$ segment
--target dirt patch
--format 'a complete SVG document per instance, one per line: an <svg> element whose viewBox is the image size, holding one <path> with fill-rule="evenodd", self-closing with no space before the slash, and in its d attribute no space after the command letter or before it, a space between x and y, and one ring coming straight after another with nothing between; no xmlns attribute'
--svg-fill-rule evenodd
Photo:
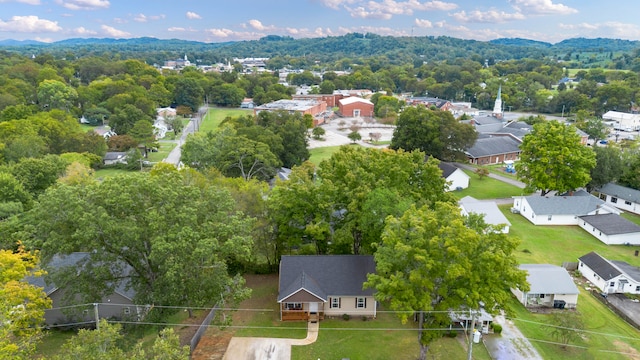
<svg viewBox="0 0 640 360"><path fill-rule="evenodd" d="M244 301L239 306L240 309L259 309L272 307L276 300L277 294L272 289L277 289L278 274L271 274L269 275L245 275L246 286L253 290L252 297ZM216 327L210 327L204 334L199 343L192 356L192 360L220 360L223 358L228 345L235 333L234 329L229 328L222 330ZM252 318L255 312L254 311L233 311L232 320L232 324L238 326L248 323ZM276 284L275 288L272 284ZM263 289L271 289L266 291ZM202 318L206 317L206 313ZM193 331L195 334L195 326Z"/></svg>
<svg viewBox="0 0 640 360"><path fill-rule="evenodd" d="M640 351L623 342L619 340L614 340L614 342L613 343L617 351L625 353L629 358L629 359L636 360L640 360Z"/></svg>

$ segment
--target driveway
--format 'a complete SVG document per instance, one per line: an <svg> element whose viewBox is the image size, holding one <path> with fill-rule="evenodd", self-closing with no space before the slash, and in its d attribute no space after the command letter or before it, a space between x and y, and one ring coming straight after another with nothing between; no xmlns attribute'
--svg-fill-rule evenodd
<svg viewBox="0 0 640 360"><path fill-rule="evenodd" d="M517 359L526 360L544 360L529 341L524 336L511 320L506 320L503 314L494 317L494 323L502 325L503 329L501 335L489 335L484 337L483 341L493 360L513 360Z"/></svg>
<svg viewBox="0 0 640 360"><path fill-rule="evenodd" d="M315 323L308 323L308 331L306 339L259 338L253 337L233 337L230 342L224 355L223 360L291 360L291 345L299 346L306 345L313 343L317 340L319 327L319 322Z"/></svg>

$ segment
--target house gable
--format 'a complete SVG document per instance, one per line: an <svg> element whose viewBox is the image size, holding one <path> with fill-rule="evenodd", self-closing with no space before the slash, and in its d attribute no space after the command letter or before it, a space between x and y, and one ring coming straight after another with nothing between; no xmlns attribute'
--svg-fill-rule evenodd
<svg viewBox="0 0 640 360"><path fill-rule="evenodd" d="M605 280L610 280L622 274L622 272L614 266L606 259L594 251L579 258L579 261L592 270L596 274L601 278Z"/></svg>

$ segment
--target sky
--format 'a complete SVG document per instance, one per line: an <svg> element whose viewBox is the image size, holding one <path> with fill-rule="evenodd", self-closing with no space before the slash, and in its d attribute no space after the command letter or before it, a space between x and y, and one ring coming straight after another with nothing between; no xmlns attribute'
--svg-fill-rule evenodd
<svg viewBox="0 0 640 360"><path fill-rule="evenodd" d="M640 40L640 27L637 21L637 14L640 7L638 0L613 0L608 3L600 0L309 0L35 0L0 0L0 39L55 41L71 38L122 38L153 37L163 39L179 39L209 42L220 42L258 39L267 35L280 35L298 38L337 36L352 32L399 36L447 36L485 41L498 38L523 38L553 43L576 37Z"/></svg>

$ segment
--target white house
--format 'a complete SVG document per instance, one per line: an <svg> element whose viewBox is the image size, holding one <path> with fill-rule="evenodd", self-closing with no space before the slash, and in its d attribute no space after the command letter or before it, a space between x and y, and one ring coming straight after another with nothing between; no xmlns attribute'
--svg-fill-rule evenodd
<svg viewBox="0 0 640 360"><path fill-rule="evenodd" d="M511 289L512 293L517 297L518 301L527 307L575 308L577 304L579 292L573 280L566 269L555 265L547 264L522 264L519 269L527 271L527 280L530 285L530 291L524 292L519 289Z"/></svg>
<svg viewBox="0 0 640 360"><path fill-rule="evenodd" d="M463 170L458 168L452 164L444 162L440 162L438 165L442 172L442 176L444 177L447 182L446 189L444 190L448 191L459 190L468 188L470 178Z"/></svg>
<svg viewBox="0 0 640 360"><path fill-rule="evenodd" d="M640 114L635 114L625 113L614 111L609 111L602 115L603 120L608 121L613 121L615 129L626 131L636 131L640 130Z"/></svg>
<svg viewBox="0 0 640 360"><path fill-rule="evenodd" d="M500 210L495 202L491 201L481 201L469 196L462 198L459 202L463 215L467 216L471 213L475 213L484 216L484 221L488 224L502 227L501 233L509 233L509 229L511 225L508 220Z"/></svg>
<svg viewBox="0 0 640 360"><path fill-rule="evenodd" d="M608 204L624 211L640 214L640 191L612 183L607 183L599 189L599 197Z"/></svg>
<svg viewBox="0 0 640 360"><path fill-rule="evenodd" d="M597 198L589 194L582 192L583 195L565 196L542 196L538 195L514 197L514 204L511 212L519 213L535 225L579 225L579 216L614 213L619 214L619 212L614 208L607 206L604 201Z"/></svg>
<svg viewBox="0 0 640 360"><path fill-rule="evenodd" d="M632 266L625 262L621 261L613 261L606 259L595 252L592 252L579 258L578 269L583 276L597 288L604 293L621 293L640 294L640 268Z"/></svg>
<svg viewBox="0 0 640 360"><path fill-rule="evenodd" d="M620 245L625 244L640 245L640 226L616 214L601 214L599 215L591 215L581 216L578 225L593 236L608 245Z"/></svg>
<svg viewBox="0 0 640 360"><path fill-rule="evenodd" d="M107 152L104 157L103 160L103 164L105 165L126 164L127 162L127 153L125 152Z"/></svg>

